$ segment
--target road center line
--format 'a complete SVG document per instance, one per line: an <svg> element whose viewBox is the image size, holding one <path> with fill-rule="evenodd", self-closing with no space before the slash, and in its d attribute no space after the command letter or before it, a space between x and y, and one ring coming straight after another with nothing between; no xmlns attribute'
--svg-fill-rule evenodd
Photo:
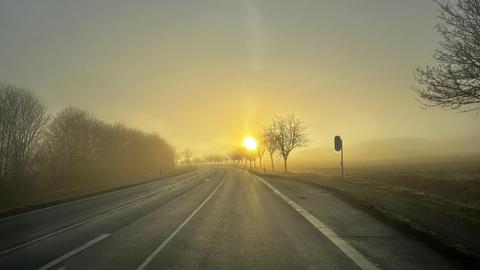
<svg viewBox="0 0 480 270"><path fill-rule="evenodd" d="M70 251L62 256L58 258L39 268L37 269L40 270L44 270L49 269L54 266L81 252L82 251L110 236L110 234L102 234L94 239L89 241L81 246L78 247Z"/></svg>
<svg viewBox="0 0 480 270"><path fill-rule="evenodd" d="M359 252L359 251L349 244L344 240L325 224L309 213L299 205L290 199L266 181L258 176L255 175L255 177L268 187L281 198L286 202L299 213L308 221L315 227L348 257L358 266L362 269L366 269L379 270L380 268L373 263Z"/></svg>
<svg viewBox="0 0 480 270"><path fill-rule="evenodd" d="M210 199L217 191L224 182L226 178L224 178L211 193L186 219L177 227L173 233L169 236L151 253L137 269L137 270L141 270L145 269L152 260L175 236L189 221Z"/></svg>

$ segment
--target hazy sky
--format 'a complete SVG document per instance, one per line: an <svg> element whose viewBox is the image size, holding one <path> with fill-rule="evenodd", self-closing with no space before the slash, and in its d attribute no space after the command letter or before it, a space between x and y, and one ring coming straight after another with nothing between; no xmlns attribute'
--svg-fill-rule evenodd
<svg viewBox="0 0 480 270"><path fill-rule="evenodd" d="M179 148L189 146L198 151L223 151L241 140L244 134L254 132L259 123L273 114L294 111L308 122L313 147L330 145L334 135L341 134L347 142L356 143L372 139L398 137L455 138L480 135L480 118L474 114L464 114L438 109L422 110L411 87L414 83L413 72L415 67L429 62L440 38L433 28L437 14L432 0L229 0L178 0L136 1L102 0L94 1L0 0L0 80L35 90L46 100L52 114L70 105L86 109L105 121L120 121L132 126L159 133Z"/></svg>

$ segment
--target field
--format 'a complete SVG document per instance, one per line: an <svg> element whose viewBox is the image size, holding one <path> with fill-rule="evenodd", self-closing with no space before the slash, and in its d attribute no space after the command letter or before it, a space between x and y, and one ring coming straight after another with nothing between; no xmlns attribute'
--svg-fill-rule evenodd
<svg viewBox="0 0 480 270"><path fill-rule="evenodd" d="M385 188L395 189L399 191L408 192L418 195L424 195L449 201L467 207L475 208L480 210L480 162L471 161L469 162L454 162L420 163L393 165L371 166L357 166L346 169L346 175L350 176L357 181L363 181L368 184L381 186ZM305 172L331 176L339 175L339 168L320 168L310 167L308 168L297 168L297 172Z"/></svg>

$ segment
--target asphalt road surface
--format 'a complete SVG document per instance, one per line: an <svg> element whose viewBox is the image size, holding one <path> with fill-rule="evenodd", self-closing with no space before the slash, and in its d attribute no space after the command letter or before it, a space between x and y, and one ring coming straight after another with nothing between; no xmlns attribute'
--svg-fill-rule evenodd
<svg viewBox="0 0 480 270"><path fill-rule="evenodd" d="M294 180L257 177L248 172L233 168L213 168L204 167L189 173L126 189L87 198L11 217L0 219L0 269L349 269L456 269L458 266L424 244L403 234L324 190Z"/></svg>

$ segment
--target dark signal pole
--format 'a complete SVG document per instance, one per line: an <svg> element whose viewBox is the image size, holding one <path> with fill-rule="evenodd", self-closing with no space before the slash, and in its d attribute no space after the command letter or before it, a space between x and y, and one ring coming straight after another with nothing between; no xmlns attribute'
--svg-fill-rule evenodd
<svg viewBox="0 0 480 270"><path fill-rule="evenodd" d="M342 178L344 177L344 167L343 152L343 147L342 145L341 152L341 164Z"/></svg>
<svg viewBox="0 0 480 270"><path fill-rule="evenodd" d="M334 137L334 143L335 149L338 153L339 150L341 153L341 159L340 166L341 164L341 169L342 179L344 176L344 169L343 152L343 143L341 137L337 135L337 136Z"/></svg>

